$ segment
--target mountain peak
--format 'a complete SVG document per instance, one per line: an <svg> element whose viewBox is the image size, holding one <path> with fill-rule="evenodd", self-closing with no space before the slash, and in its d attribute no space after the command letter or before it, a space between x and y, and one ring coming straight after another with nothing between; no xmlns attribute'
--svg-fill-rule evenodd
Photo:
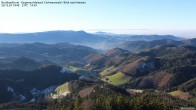
<svg viewBox="0 0 196 110"><path fill-rule="evenodd" d="M111 49L106 52L105 55L108 56L112 57L115 56L120 55L127 54L131 53L127 50L125 50L117 47L112 49Z"/></svg>

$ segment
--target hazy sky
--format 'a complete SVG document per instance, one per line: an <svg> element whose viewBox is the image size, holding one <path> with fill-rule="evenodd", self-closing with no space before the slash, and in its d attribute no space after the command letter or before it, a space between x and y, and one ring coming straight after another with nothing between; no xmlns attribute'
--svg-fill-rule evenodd
<svg viewBox="0 0 196 110"><path fill-rule="evenodd" d="M118 33L143 34L171 34L181 36L196 37L196 0L77 0L80 1L84 1L87 3L83 5L75 4L77 5L38 5L38 7L18 7L20 8L12 7L0 7L0 32L12 33L15 32L34 32L38 31L59 30L85 30L89 32L100 31L104 31ZM9 0L12 1L21 1L19 0ZM50 1L59 1L57 0L47 0ZM0 0L1 1L10 1L8 0ZM23 0L26 1L32 1L30 0ZM69 1L75 1L71 0Z"/></svg>

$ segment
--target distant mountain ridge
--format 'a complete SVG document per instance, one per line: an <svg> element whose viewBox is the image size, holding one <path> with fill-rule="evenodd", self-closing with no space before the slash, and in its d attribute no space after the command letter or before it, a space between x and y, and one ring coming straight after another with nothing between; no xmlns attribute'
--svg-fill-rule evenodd
<svg viewBox="0 0 196 110"><path fill-rule="evenodd" d="M183 38L176 37L171 35L134 35L114 34L109 34L101 32L102 33L88 33L84 31L48 31L46 32L25 33L13 34L4 33L0 33L0 43L31 43L38 42L50 44L53 43L60 43L64 42L74 44L79 44L95 48L100 49L108 49L114 46L114 45L122 43L126 41L130 41L143 40L148 41L166 39L170 39L180 41L178 40L183 40Z"/></svg>
<svg viewBox="0 0 196 110"><path fill-rule="evenodd" d="M158 46L168 45L183 46L196 46L196 38L192 38L194 39L190 39L178 41L170 39L155 40L151 41L147 41L141 40L143 41L139 40L141 41L128 41L116 46L117 47L121 47L119 48L125 49L131 51L140 51L148 48L152 48Z"/></svg>

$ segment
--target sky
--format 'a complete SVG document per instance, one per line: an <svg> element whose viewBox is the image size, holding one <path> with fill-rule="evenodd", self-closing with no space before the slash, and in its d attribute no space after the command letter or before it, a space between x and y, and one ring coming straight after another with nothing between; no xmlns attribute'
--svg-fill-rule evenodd
<svg viewBox="0 0 196 110"><path fill-rule="evenodd" d="M114 33L125 34L170 34L175 35L180 37L184 37L191 38L196 37L196 0L77 0L80 1L86 2L86 4L74 4L52 5L39 5L36 7L4 7L0 6L0 33L19 33L36 32L56 30L83 30L89 32L93 32L102 31ZM20 0L0 0L0 1L22 1ZM34 0L23 0L26 1L36 1ZM50 1L59 1L57 0L47 0ZM78 1L76 0L68 0L71 1ZM39 1L43 0L36 0Z"/></svg>

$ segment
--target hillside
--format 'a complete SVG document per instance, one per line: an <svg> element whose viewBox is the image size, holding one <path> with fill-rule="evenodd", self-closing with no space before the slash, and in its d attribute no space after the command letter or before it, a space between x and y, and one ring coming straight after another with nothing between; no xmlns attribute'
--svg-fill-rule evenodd
<svg viewBox="0 0 196 110"><path fill-rule="evenodd" d="M27 71L38 69L39 67L50 64L55 64L51 62L46 60L44 61L38 61L31 59L23 57L21 57L17 59L12 61L11 59L11 61L7 60L4 60L0 61L0 68L3 69L17 69Z"/></svg>
<svg viewBox="0 0 196 110"><path fill-rule="evenodd" d="M51 89L48 89L54 86L54 87L69 81L74 80L76 80L80 77L76 74L66 73L67 72L62 73L61 70L62 68L58 66L52 65L48 65L35 70L29 71L25 71L13 69L8 69L0 70L0 89L1 87L0 96L0 103L3 103L13 101L30 101L31 99L36 100L38 100L42 97L38 95L43 95L48 93L46 92ZM44 92L41 94L41 91L46 91Z"/></svg>
<svg viewBox="0 0 196 110"><path fill-rule="evenodd" d="M86 57L85 58L86 62L87 60L88 66L87 64L85 68L92 70L98 71L102 71L105 68L107 68L114 65L117 65L124 60L124 58L130 54L132 53L130 52L129 51L118 48L113 48L115 49L111 49L102 54L91 54Z"/></svg>
<svg viewBox="0 0 196 110"><path fill-rule="evenodd" d="M47 110L56 109L75 109L88 110L86 109L93 110L98 110L102 109L105 110L109 110L118 109L116 110L125 109L130 110L134 109L137 110L141 110L141 108L143 108L142 110L147 109L151 109L149 110L155 109L164 110L169 108L169 110L175 109L179 109L181 106L185 106L188 105L194 107L196 106L191 102L179 99L168 94L160 92L156 92L151 90L146 90L141 93L134 95L129 94L127 91L118 87L114 86L108 84L95 79L86 79L84 80L73 81L69 83L71 89L70 94L61 99L55 100L45 101L41 101L37 103L27 102L26 103L14 102L0 105L0 108L13 109L17 109L15 108L22 109L49 109Z"/></svg>
<svg viewBox="0 0 196 110"><path fill-rule="evenodd" d="M115 57L119 55L117 55L104 57L104 60L96 59L94 59L94 61L89 63L88 66L91 65L91 67L96 67L97 64L101 64L105 66L99 66L103 68L98 69L103 71L100 72L100 77L105 81L115 85L119 85L128 87L132 88L153 89L157 89L165 91L169 91L174 89L178 86L190 80L196 76L195 70L196 60L196 47L190 46L177 46L169 45L167 46L161 46L149 49L144 51L133 53L128 53L124 56L123 56L121 61L117 63L113 63L109 66L107 61ZM97 68L90 68L93 70L97 70ZM121 72L121 75L116 74ZM92 55L91 58L93 58ZM121 83L118 82L120 81Z"/></svg>
<svg viewBox="0 0 196 110"><path fill-rule="evenodd" d="M73 61L84 62L84 58L88 55L92 53L96 53L96 50L95 50L91 48L79 45L74 45L66 43L49 44L37 43L26 43L24 44L20 44L13 46L11 45L13 44L6 44L10 46L0 46L0 57L2 61L15 61L15 60L20 58L23 57L41 62L49 61L49 62L60 65L63 65Z"/></svg>
<svg viewBox="0 0 196 110"><path fill-rule="evenodd" d="M144 50L146 49L155 47L164 45L168 45L183 46L196 46L196 40L195 38L186 40L182 40L180 41L168 38L169 39L162 39L150 41L141 40L137 41L128 41L123 43L119 45L116 46L126 50L133 51L139 51Z"/></svg>
<svg viewBox="0 0 196 110"><path fill-rule="evenodd" d="M185 41L174 41L180 44L179 45L166 45L164 43L153 41L157 46L153 46L136 52L132 52L119 48L110 49L102 53L99 53L95 50L91 48L78 45L74 45L65 43L51 44L36 43L28 44L16 44L1 46L0 47L2 57L0 63L0 109L47 109L51 110L56 109L66 109L97 110L111 110L115 109L119 110L124 109L146 110L146 108L152 110L178 109L181 107L195 107L196 103L196 91L195 87L196 67L196 47L192 45L194 41L189 40L189 45L184 46L180 43ZM167 42L174 42L169 40L163 40ZM9 56L2 56L7 54ZM188 39L186 43L188 44ZM165 43L169 44L173 43Z"/></svg>

